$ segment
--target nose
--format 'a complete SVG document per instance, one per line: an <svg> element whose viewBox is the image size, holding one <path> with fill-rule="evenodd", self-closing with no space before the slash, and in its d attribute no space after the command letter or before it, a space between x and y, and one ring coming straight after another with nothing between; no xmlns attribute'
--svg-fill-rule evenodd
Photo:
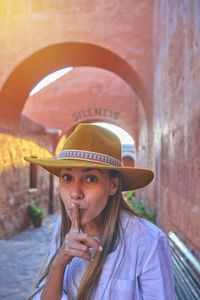
<svg viewBox="0 0 200 300"><path fill-rule="evenodd" d="M72 189L71 192L71 199L74 200L80 200L84 198L84 194L82 188L81 190L81 186L80 183L75 183L77 184L74 184Z"/></svg>

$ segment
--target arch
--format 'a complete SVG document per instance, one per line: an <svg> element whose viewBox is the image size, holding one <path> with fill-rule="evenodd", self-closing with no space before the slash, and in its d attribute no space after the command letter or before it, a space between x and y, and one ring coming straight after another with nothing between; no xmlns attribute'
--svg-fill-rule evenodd
<svg viewBox="0 0 200 300"><path fill-rule="evenodd" d="M150 100L145 86L130 64L121 57L109 50L93 44L85 43L67 42L69 43L62 43L49 46L42 49L29 56L16 67L5 82L0 93L0 115L1 125L12 128L18 126L22 109L31 90L40 80L50 73L67 66L92 66L108 70L116 74L128 83L141 100L147 115L147 109L145 109L146 105Z"/></svg>
<svg viewBox="0 0 200 300"><path fill-rule="evenodd" d="M28 98L22 110L22 114L46 127L55 128L59 129L65 132L75 125L81 122L86 122L99 121L111 123L119 126L123 128L136 139L136 135L138 135L138 129L134 135L134 132L139 121L138 113L139 109L138 107L142 105L135 93L125 81L115 74L107 70L93 67L76 67L70 72L47 87L43 88L40 92Z"/></svg>

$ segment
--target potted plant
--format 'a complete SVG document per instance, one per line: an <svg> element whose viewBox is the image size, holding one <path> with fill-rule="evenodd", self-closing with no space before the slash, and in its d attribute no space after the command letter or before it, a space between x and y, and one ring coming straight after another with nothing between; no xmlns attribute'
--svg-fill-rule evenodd
<svg viewBox="0 0 200 300"><path fill-rule="evenodd" d="M133 191L129 191L131 192L126 193L125 198L128 203L139 215L143 216L147 219L156 224L156 208L153 206L148 209L148 204L146 201L142 200L138 197L135 197L135 192Z"/></svg>
<svg viewBox="0 0 200 300"><path fill-rule="evenodd" d="M46 216L44 210L40 210L39 208L32 204L30 204L29 207L29 214L35 228L36 227L40 227L42 223L42 219Z"/></svg>

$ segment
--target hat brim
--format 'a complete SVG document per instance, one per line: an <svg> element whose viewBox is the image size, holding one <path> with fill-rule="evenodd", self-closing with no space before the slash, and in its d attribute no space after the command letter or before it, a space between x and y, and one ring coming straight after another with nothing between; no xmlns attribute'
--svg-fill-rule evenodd
<svg viewBox="0 0 200 300"><path fill-rule="evenodd" d="M39 165L47 170L51 173L57 176L60 176L60 168L73 168L77 167L84 168L91 168L100 169L115 170L121 173L122 181L122 190L125 191L134 190L143 187L147 185L152 181L154 177L154 173L150 170L142 168L126 167L117 167L100 163L92 162L83 160L63 159L58 160L54 158L45 159L41 159L29 157L25 157L24 159L29 162L35 164Z"/></svg>

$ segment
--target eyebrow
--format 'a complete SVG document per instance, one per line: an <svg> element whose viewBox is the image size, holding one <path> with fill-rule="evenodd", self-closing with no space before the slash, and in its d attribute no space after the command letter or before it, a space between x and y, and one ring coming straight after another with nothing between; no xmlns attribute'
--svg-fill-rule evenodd
<svg viewBox="0 0 200 300"><path fill-rule="evenodd" d="M81 172L86 172L94 170L96 170L102 174L102 170L101 169L93 168L86 168L88 169L82 169L84 170Z"/></svg>

